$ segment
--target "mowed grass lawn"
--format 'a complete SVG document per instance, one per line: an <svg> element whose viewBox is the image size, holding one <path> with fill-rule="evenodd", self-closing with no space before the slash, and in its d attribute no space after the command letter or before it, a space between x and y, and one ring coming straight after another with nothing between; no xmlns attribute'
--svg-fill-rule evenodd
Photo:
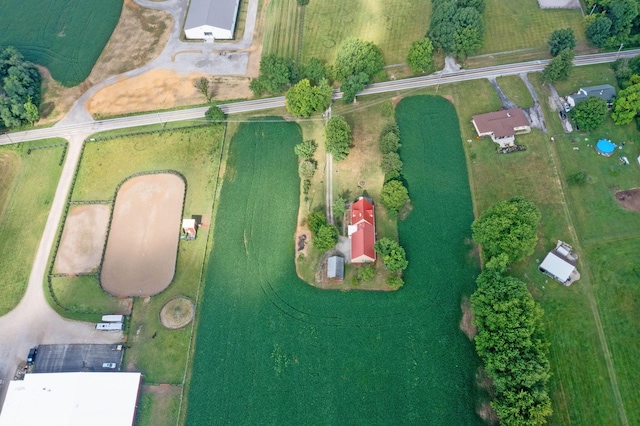
<svg viewBox="0 0 640 426"><path fill-rule="evenodd" d="M279 56L297 60L301 47L301 40L303 25L303 7L299 6L296 0L271 0L268 4L265 21L266 22L263 40L263 55L273 53Z"/></svg>
<svg viewBox="0 0 640 426"><path fill-rule="evenodd" d="M303 139L296 123L255 122L241 124L232 141L203 297L200 306L194 361L189 387L186 424L382 424L482 424L475 413L476 396L474 378L477 365L471 343L459 329L461 293L471 291L476 270L467 264L467 247L463 244L472 216L464 162L459 144L452 146L452 158L442 162L438 148L432 157L419 145L404 159L407 177L416 208L402 228L401 240L406 247L410 261L405 287L399 292L338 292L317 290L297 278L294 267L294 234L299 197L299 183L293 146ZM416 115L408 105L402 127L416 138L404 141L405 147L422 144L427 129L415 123ZM432 124L442 136L446 135L442 125L457 125L453 108L439 112ZM436 178L432 184L421 182L425 167ZM449 197L443 183L456 190L457 197ZM409 235L411 227L417 236Z"/></svg>
<svg viewBox="0 0 640 426"><path fill-rule="evenodd" d="M37 0L3 0L0 18L0 46L15 46L28 60L48 68L54 79L67 86L77 85L87 77L110 37L119 19L123 4L122 0L49 0L45 2Z"/></svg>
<svg viewBox="0 0 640 426"><path fill-rule="evenodd" d="M487 0L483 18L485 29L485 34L483 46L479 54L495 53L521 49L541 47L546 48L548 53L547 42L550 35L555 29L572 28L578 42L585 41L583 19L580 9L540 9L537 0Z"/></svg>
<svg viewBox="0 0 640 426"><path fill-rule="evenodd" d="M41 238L61 171L60 162L64 147L58 147L37 150L27 154L29 148L65 143L61 138L0 147L0 295L0 316L6 314L18 304L26 288L37 248Z"/></svg>
<svg viewBox="0 0 640 426"><path fill-rule="evenodd" d="M360 0L346 1L327 0L325 1L310 1L306 8L305 14L302 53L303 62L314 56L333 64L335 58L336 50L342 41L349 37L355 37L376 43L382 50L386 64L404 63L410 46L413 41L423 38L428 30L431 10L431 2L422 0ZM267 25L275 25L268 22Z"/></svg>

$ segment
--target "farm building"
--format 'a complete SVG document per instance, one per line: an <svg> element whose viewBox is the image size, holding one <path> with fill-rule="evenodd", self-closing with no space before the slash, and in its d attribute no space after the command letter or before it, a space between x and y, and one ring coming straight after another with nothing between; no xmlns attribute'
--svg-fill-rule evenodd
<svg viewBox="0 0 640 426"><path fill-rule="evenodd" d="M332 279L337 279L342 280L344 277L344 258L340 256L332 256L328 258L327 267L327 278Z"/></svg>
<svg viewBox="0 0 640 426"><path fill-rule="evenodd" d="M555 280L566 286L568 286L579 279L580 275L576 269L576 263L578 256L572 251L572 247L566 243L558 241L556 248L550 251L538 268L541 272L549 276Z"/></svg>
<svg viewBox="0 0 640 426"><path fill-rule="evenodd" d="M527 133L531 131L529 120L522 109L517 108L515 109L503 110L495 112L472 116L472 122L479 137L490 136L493 141L499 144L501 148L515 145L515 135Z"/></svg>
<svg viewBox="0 0 640 426"><path fill-rule="evenodd" d="M373 247L375 243L375 225L374 208L372 200L366 197L359 197L357 201L352 204L350 213L351 215L351 223L348 227L348 233L351 245L351 263L368 263L376 261L376 254Z"/></svg>
<svg viewBox="0 0 640 426"><path fill-rule="evenodd" d="M191 0L188 11L184 27L185 35L187 39L203 39L208 40L221 39L226 40L233 39L239 7L240 0Z"/></svg>
<svg viewBox="0 0 640 426"><path fill-rule="evenodd" d="M26 374L23 380L14 380L9 383L5 401L0 414L0 425L37 425L60 426L130 426L134 423L141 379L141 373L117 372L77 372L73 373L56 373Z"/></svg>
<svg viewBox="0 0 640 426"><path fill-rule="evenodd" d="M192 218L193 219L183 219L182 224L182 228L187 240L192 240L196 238L196 220Z"/></svg>
<svg viewBox="0 0 640 426"><path fill-rule="evenodd" d="M567 101L571 107L575 107L579 103L585 100L590 97L596 97L605 100L609 106L613 103L612 102L616 95L616 90L612 85L604 84L606 85L601 85L582 88L579 89L579 91L567 97Z"/></svg>

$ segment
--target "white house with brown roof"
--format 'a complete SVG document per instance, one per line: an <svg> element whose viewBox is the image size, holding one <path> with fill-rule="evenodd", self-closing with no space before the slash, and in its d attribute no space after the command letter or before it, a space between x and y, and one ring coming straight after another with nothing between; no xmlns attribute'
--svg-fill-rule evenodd
<svg viewBox="0 0 640 426"><path fill-rule="evenodd" d="M517 108L515 109L503 110L495 112L472 116L472 122L479 137L490 136L493 141L499 144L501 148L515 145L515 135L529 133L531 129L529 121L526 115L522 109Z"/></svg>

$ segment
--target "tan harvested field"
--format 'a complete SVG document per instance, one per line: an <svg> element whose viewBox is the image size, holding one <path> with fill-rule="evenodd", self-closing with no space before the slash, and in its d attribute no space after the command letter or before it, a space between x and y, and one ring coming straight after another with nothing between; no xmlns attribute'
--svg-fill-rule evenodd
<svg viewBox="0 0 640 426"><path fill-rule="evenodd" d="M117 296L136 296L145 297L159 293L171 283L175 270L181 218L185 189L185 182L178 176L171 174L153 174L133 178L124 183L117 194L101 275L102 287L108 292Z"/></svg>
<svg viewBox="0 0 640 426"><path fill-rule="evenodd" d="M67 216L54 268L56 273L69 274L89 273L96 269L100 264L109 221L110 209L109 205L83 205L71 208Z"/></svg>

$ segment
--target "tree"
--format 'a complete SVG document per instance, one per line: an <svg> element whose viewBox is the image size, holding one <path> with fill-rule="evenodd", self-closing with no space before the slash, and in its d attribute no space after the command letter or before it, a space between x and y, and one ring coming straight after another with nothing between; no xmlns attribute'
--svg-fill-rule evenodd
<svg viewBox="0 0 640 426"><path fill-rule="evenodd" d="M481 217L472 223L473 239L482 247L485 260L489 260L493 257L503 253L508 255L510 264L520 260L533 253L537 240L537 228L542 215L534 204L521 197L515 197L508 200L502 200L484 212Z"/></svg>
<svg viewBox="0 0 640 426"><path fill-rule="evenodd" d="M620 91L614 100L611 117L616 125L624 125L630 123L639 112L640 114L640 84L635 84L625 89Z"/></svg>
<svg viewBox="0 0 640 426"><path fill-rule="evenodd" d="M359 73L359 74L346 77L343 81L340 89L343 93L342 99L345 104L351 103L355 100L357 93L363 90L370 80L368 76L363 72Z"/></svg>
<svg viewBox="0 0 640 426"><path fill-rule="evenodd" d="M380 151L384 154L392 153L393 152L397 152L401 145L397 134L393 132L389 132L385 134L380 138Z"/></svg>
<svg viewBox="0 0 640 426"><path fill-rule="evenodd" d="M597 47L604 47L611 34L611 29L612 23L610 19L603 15L598 15L593 22L587 25L587 27L585 31L586 37L589 43Z"/></svg>
<svg viewBox="0 0 640 426"><path fill-rule="evenodd" d="M332 79L331 74L331 68L318 58L312 57L306 64L301 67L300 74L301 78L305 78L309 80L312 85L318 85L323 79L330 83Z"/></svg>
<svg viewBox="0 0 640 426"><path fill-rule="evenodd" d="M346 202L348 201L341 197L338 197L334 202L332 206L333 212L335 216L339 218L343 218L346 211Z"/></svg>
<svg viewBox="0 0 640 426"><path fill-rule="evenodd" d="M391 152L383 155L381 163L381 167L382 171L386 174L390 172L395 171L399 173L402 168L403 164L398 153L394 152Z"/></svg>
<svg viewBox="0 0 640 426"><path fill-rule="evenodd" d="M295 146L294 149L295 154L300 158L304 159L308 159L312 158L317 148L317 145L314 140L307 140L300 143Z"/></svg>
<svg viewBox="0 0 640 426"><path fill-rule="evenodd" d="M338 229L334 225L324 224L319 229L316 233L313 238L313 246L317 249L321 251L326 251L334 247L337 243L339 234Z"/></svg>
<svg viewBox="0 0 640 426"><path fill-rule="evenodd" d="M395 241L385 237L377 241L374 245L374 249L382 258L387 269L391 272L395 272L406 269L408 265L408 263L405 250Z"/></svg>
<svg viewBox="0 0 640 426"><path fill-rule="evenodd" d="M321 81L318 86L311 86L309 79L303 79L288 90L285 96L287 110L293 115L297 117L308 117L317 112L325 110L331 104L332 92L325 79Z"/></svg>
<svg viewBox="0 0 640 426"><path fill-rule="evenodd" d="M475 8L478 12L482 13L484 11L486 4L486 0L458 0L457 5L461 8L467 7L471 7Z"/></svg>
<svg viewBox="0 0 640 426"><path fill-rule="evenodd" d="M312 177L315 173L317 166L316 162L315 161L306 159L299 163L299 173L300 177L304 179L308 179Z"/></svg>
<svg viewBox="0 0 640 426"><path fill-rule="evenodd" d="M407 56L407 63L413 72L424 72L430 69L433 61L433 44L429 38L426 37L422 39L412 42L412 43Z"/></svg>
<svg viewBox="0 0 640 426"><path fill-rule="evenodd" d="M565 49L549 62L542 72L542 78L545 83L550 83L562 80L566 80L569 76L573 68L573 62L574 54L572 50Z"/></svg>
<svg viewBox="0 0 640 426"><path fill-rule="evenodd" d="M211 121L214 121L218 122L223 121L226 119L226 115L219 106L215 105L212 105L205 113L205 117Z"/></svg>
<svg viewBox="0 0 640 426"><path fill-rule="evenodd" d="M457 7L455 0L443 0L433 4L433 9L430 23L430 27L427 35L431 40L435 48L443 50L447 54L453 53L454 49L455 35L456 31L455 18Z"/></svg>
<svg viewBox="0 0 640 426"><path fill-rule="evenodd" d="M455 23L456 29L454 35L453 53L458 57L465 58L482 46L484 30L482 17L479 11L471 6L458 9L455 15Z"/></svg>
<svg viewBox="0 0 640 426"><path fill-rule="evenodd" d="M338 80L343 80L350 76L354 76L363 73L367 75L369 79L383 69L384 62L381 50L373 43L369 41L364 41L353 37L347 39L340 44L337 53L334 68L335 75Z"/></svg>
<svg viewBox="0 0 640 426"><path fill-rule="evenodd" d="M554 31L549 38L548 43L550 50L550 54L554 57L558 55L562 51L565 49L573 50L576 45L575 36L572 28L567 28L565 29L559 29Z"/></svg>
<svg viewBox="0 0 640 426"><path fill-rule="evenodd" d="M391 180L383 185L380 198L383 205L391 214L395 213L403 207L405 203L409 200L408 191L399 180Z"/></svg>
<svg viewBox="0 0 640 426"><path fill-rule="evenodd" d="M351 131L350 127L344 118L340 116L335 116L329 119L325 128L325 143L326 151L332 154L335 160L338 161L345 159L350 150L351 140Z"/></svg>
<svg viewBox="0 0 640 426"><path fill-rule="evenodd" d="M375 267L371 264L366 264L358 269L357 275L357 279L360 281L366 281L364 282L370 281L375 277L376 271Z"/></svg>
<svg viewBox="0 0 640 426"><path fill-rule="evenodd" d="M386 282L389 287L395 290L397 290L403 287L404 283L403 279L400 276L396 275L392 275L387 278Z"/></svg>
<svg viewBox="0 0 640 426"><path fill-rule="evenodd" d="M590 97L584 101L577 104L575 108L571 111L573 118L580 129L587 131L594 130L604 123L608 110L607 102L605 100L595 97Z"/></svg>
<svg viewBox="0 0 640 426"><path fill-rule="evenodd" d="M260 64L260 75L257 79L253 79L250 84L250 88L256 96L260 96L265 92L276 94L282 93L288 85L295 81L296 77L296 72L295 65L292 59L280 57L274 54L269 54L262 57Z"/></svg>
<svg viewBox="0 0 640 426"><path fill-rule="evenodd" d="M8 128L17 127L27 122L36 122L39 116L37 112L41 97L41 76L33 63L24 60L23 56L13 47L8 47L3 50L0 49L0 125Z"/></svg>
<svg viewBox="0 0 640 426"><path fill-rule="evenodd" d="M210 89L210 81L206 77L202 77L195 80L194 85L198 92L202 94L205 98L207 102L211 102L214 94L212 89Z"/></svg>
<svg viewBox="0 0 640 426"><path fill-rule="evenodd" d="M638 16L638 3L634 0L614 0L608 4L606 16L611 20L611 25L610 34L618 38L618 40L625 41L629 36L634 19Z"/></svg>
<svg viewBox="0 0 640 426"><path fill-rule="evenodd" d="M310 231L314 234L316 234L322 226L327 224L325 215L322 212L316 211L309 214L307 221Z"/></svg>

